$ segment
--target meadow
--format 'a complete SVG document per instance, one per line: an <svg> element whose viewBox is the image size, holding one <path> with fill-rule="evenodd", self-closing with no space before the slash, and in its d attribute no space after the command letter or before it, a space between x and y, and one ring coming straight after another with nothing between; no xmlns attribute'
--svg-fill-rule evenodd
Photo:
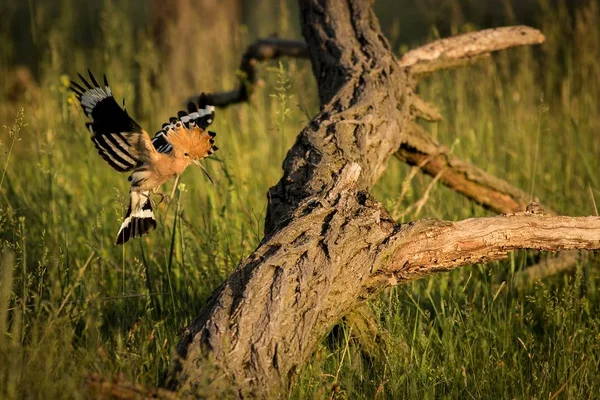
<svg viewBox="0 0 600 400"><path fill-rule="evenodd" d="M23 19L22 30L0 29L0 372L0 398L85 398L84 381L91 372L108 377L119 375L150 386L163 384L182 330L197 315L210 294L261 241L268 188L280 179L282 160L300 130L320 107L309 61L284 60L259 66L265 84L256 90L250 102L218 110L213 128L220 151L204 163L216 185L211 185L199 168L189 168L181 178L172 203L157 206L158 230L121 248L112 245L127 204L128 182L98 157L84 125L85 117L68 89L69 78L88 69L107 75L118 101L125 97L128 112L152 134L182 107L186 98L199 91L215 91L234 87L241 53L252 40L276 31L281 37L300 38L296 7L283 1L264 1L256 12L263 19L238 26L217 19L212 28L199 24L167 24L159 45L147 23L153 17L136 2L91 2L78 8L73 0L34 2L12 11ZM583 257L570 271L533 282L519 283L519 274L545 254L519 251L503 262L471 266L390 289L373 297L368 304L389 342L382 354L367 354L354 337L352 323L341 324L320 346L291 389L288 398L594 398L600 391L600 278L597 258ZM438 107L445 120L426 127L457 155L510 182L564 215L595 215L600 197L600 115L600 1L583 2L575 11L542 0L534 23L547 37L544 46L509 50L465 69L443 72L426 79L419 87L420 94ZM491 214L421 173L407 181L411 169L394 158L373 193L400 222L423 218L460 219ZM455 34L486 27L458 16L451 26ZM390 24L385 28L399 55L410 47L398 37L398 25ZM411 44L436 39L439 30L430 25L427 37L417 37ZM14 67L16 58L29 65L32 77ZM410 208L427 193L423 207ZM28 46L21 46L21 35L26 35ZM403 183L409 190L401 197Z"/></svg>

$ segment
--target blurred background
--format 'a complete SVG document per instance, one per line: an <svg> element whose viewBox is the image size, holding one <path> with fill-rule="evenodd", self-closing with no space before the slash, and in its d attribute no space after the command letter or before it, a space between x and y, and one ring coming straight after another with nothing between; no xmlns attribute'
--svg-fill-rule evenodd
<svg viewBox="0 0 600 400"><path fill-rule="evenodd" d="M166 46L174 25L181 39L194 33L197 28L210 38L219 38L224 48L238 43L244 34L250 39L273 34L286 35L299 35L299 21L296 1L250 0L177 0L157 1L127 0L123 2L114 2L116 8L127 15L127 27L123 27L121 39L134 40L147 34L162 47ZM574 0L570 1L550 0L428 0L421 1L402 0L375 1L375 8L383 29L394 48L419 43L432 34L433 27L440 36L455 34L467 24L480 28L520 23L535 26L542 24L541 14L548 9L564 8L572 22L577 10L587 4L590 0ZM45 55L40 51L47 42L48 34L57 30L57 22L74 30L71 44L76 48L89 49L100 46L103 40L102 29L99 25L99 17L106 13L106 2L95 0L70 1L66 0L28 0L24 1L5 1L0 6L5 19L1 29L4 60L11 64L24 64L36 73ZM195 43L196 51L205 51L217 45L206 40L200 40Z"/></svg>
<svg viewBox="0 0 600 400"><path fill-rule="evenodd" d="M296 2L280 0L153 0L4 0L0 4L0 190L0 398L70 398L84 396L82 382L89 373L123 377L149 385L163 384L180 332L197 315L207 297L258 244L262 236L267 190L281 177L281 162L299 132L319 108L311 67L307 60L284 59L257 66L265 85L255 91L249 103L218 110L214 126L220 151L205 163L217 186L211 186L199 169L191 168L183 175L173 204L158 206L158 230L121 248L112 245L127 202L128 182L97 156L84 125L85 119L68 88L70 79L89 68L98 75L106 72L118 102L125 98L128 111L151 135L182 107L190 94L234 88L239 78L238 66L243 52L255 39L275 34L284 38L301 38ZM374 297L368 304L388 345L375 353L357 339L351 323L342 324L322 344L290 391L290 398L488 398L595 397L600 391L600 303L598 261L583 257L565 273L522 285L521 272L547 255L520 251L505 261L469 267L388 290ZM459 156L512 183L563 215L595 215L599 193L600 3L596 0L384 0L374 3L382 28L397 55L436 38L502 25L525 24L541 29L548 39L542 46L507 50L468 68L438 73L422 82L418 92L440 110L445 119L426 128ZM424 175L409 176L410 168L393 159L373 192L399 222L428 217L454 220L491 214Z"/></svg>

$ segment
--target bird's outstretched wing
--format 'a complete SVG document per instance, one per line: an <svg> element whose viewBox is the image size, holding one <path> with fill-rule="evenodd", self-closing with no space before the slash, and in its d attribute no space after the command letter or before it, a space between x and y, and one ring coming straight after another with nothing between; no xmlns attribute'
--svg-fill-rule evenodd
<svg viewBox="0 0 600 400"><path fill-rule="evenodd" d="M86 123L92 134L91 138L102 158L106 160L117 171L124 172L132 170L135 166L149 159L155 150L148 135L128 114L124 109L120 107L112 95L112 91L104 75L104 86L99 84L88 69L90 83L79 73L83 86L73 81L71 83L71 89L76 95L86 115L91 118L91 122Z"/></svg>

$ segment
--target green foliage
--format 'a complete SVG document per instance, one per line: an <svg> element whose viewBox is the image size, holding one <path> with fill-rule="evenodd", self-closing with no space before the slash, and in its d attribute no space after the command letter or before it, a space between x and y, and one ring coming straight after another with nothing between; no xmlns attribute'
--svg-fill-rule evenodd
<svg viewBox="0 0 600 400"><path fill-rule="evenodd" d="M130 20L136 9L134 1L94 3L78 9L71 0L62 0L58 11L42 2L30 2L39 86L14 99L8 58L0 61L0 118L6 126L0 133L0 398L81 398L81 382L90 371L109 376L122 373L131 380L153 385L164 383L180 332L196 316L209 295L262 239L266 192L281 176L282 154L319 107L310 65L305 61L283 60L274 73L263 72L266 89L256 90L250 103L219 111L214 126L220 151L205 163L216 184L214 188L197 168L185 172L172 204L158 206L159 228L149 236L117 248L112 243L126 204L127 181L96 156L83 123L84 117L67 90L69 77L89 67L99 74L106 70L117 98L126 97L130 113L151 133L182 106L181 102L193 92L225 89L236 80L235 67L246 44L254 38L241 33L226 52L200 40L189 57L163 58L150 32L139 31L139 15ZM324 341L290 392L292 398L461 398L465 397L536 398L548 397L589 398L600 392L600 291L596 261L582 261L574 274L560 275L526 287L516 286L515 275L539 256L522 252L503 262L466 268L385 291L368 303L392 342L385 357L368 357L353 338L351 325L342 326L334 339ZM600 39L597 3L593 2L570 17L567 9L546 7L538 22L549 39L542 48L510 50L465 70L445 72L428 79L419 87L422 96L437 105L446 119L428 129L457 154L540 198L555 210L571 215L593 215L600 184L598 179L600 143L595 136L600 127L597 53ZM403 220L427 217L457 219L489 214L421 173L408 180L410 169L393 159L374 191L379 200ZM278 1L281 15L260 25L292 31L287 16L295 9ZM457 24L456 31L472 29L472 25ZM175 73L194 69L194 76ZM167 32L176 38L178 26ZM3 29L0 40L9 43ZM220 55L206 61L206 54Z"/></svg>
<svg viewBox="0 0 600 400"><path fill-rule="evenodd" d="M281 136L281 145L282 147L280 157L283 160L285 156L285 147L286 143L285 136L285 128L293 110L289 109L289 102L293 100L294 96L288 94L291 86L290 78L281 61L280 61L277 69L271 69L271 72L277 73L277 82L274 88L274 92L270 96L279 107L275 112L277 124L277 128Z"/></svg>

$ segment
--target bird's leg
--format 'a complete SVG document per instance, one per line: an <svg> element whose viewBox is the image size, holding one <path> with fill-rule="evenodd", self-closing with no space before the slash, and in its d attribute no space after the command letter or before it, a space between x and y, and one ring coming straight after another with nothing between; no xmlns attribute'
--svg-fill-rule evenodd
<svg viewBox="0 0 600 400"><path fill-rule="evenodd" d="M158 190L159 188L157 187L153 189L153 194L159 195L161 198L159 202L158 201L157 206L161 204L163 201L167 204L170 204L171 202L171 198L169 198L169 196L162 192L159 192Z"/></svg>

